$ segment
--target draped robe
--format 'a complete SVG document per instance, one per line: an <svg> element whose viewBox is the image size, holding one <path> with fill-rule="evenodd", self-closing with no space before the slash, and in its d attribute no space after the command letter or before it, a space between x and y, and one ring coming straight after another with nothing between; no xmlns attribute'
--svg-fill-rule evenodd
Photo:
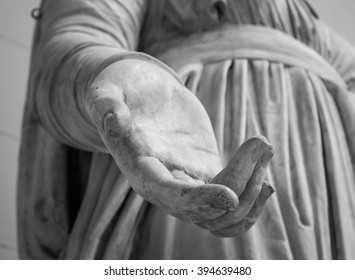
<svg viewBox="0 0 355 280"><path fill-rule="evenodd" d="M165 0L147 1L142 0L68 1L45 0L42 6L43 15L38 24L34 41L29 87L23 123L18 190L18 221L20 257L34 259L130 259L355 259L355 97L353 92L355 72L355 50L321 22L306 1L298 0L227 0L226 20L217 25L204 18L190 1ZM150 59L136 50L157 58L176 71L188 88L198 97L210 116L222 159L226 162L241 143L255 134L265 135L274 146L276 153L267 176L276 189L276 194L269 199L259 220L249 232L240 237L221 239L213 236L207 231L170 216L162 210L146 202L133 191L98 137L94 127L88 120L80 118L84 109L80 99L99 71L118 60L131 58ZM80 117L73 122L73 111Z"/></svg>

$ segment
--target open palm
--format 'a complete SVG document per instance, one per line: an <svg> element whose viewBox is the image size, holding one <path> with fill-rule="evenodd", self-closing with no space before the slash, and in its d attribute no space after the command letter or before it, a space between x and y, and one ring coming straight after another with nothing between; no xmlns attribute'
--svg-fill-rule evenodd
<svg viewBox="0 0 355 280"><path fill-rule="evenodd" d="M221 164L216 142L209 118L204 108L195 96L179 82L172 72L148 61L128 59L116 63L103 70L93 83L90 94L90 113L106 146L121 170L137 193L150 202L166 210L172 215L185 221L194 223L209 230L219 236L232 236L245 232L255 223L267 198L273 193L272 187L264 183L265 172L273 153L271 145L263 138L259 137L251 139L244 144L233 157L229 165L222 170Z"/></svg>

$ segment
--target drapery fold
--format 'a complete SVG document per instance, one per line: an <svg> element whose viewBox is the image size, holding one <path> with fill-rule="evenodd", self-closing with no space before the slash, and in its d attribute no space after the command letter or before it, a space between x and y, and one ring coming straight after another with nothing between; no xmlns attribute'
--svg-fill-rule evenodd
<svg viewBox="0 0 355 280"><path fill-rule="evenodd" d="M67 1L46 0L35 38L28 92L23 124L18 187L19 245L21 258L42 259L71 258L148 259L306 259L355 258L354 229L354 184L355 148L354 111L355 50L316 18L307 4L301 0L228 0L228 24L235 27L247 25L260 26L282 32L300 42L323 59L341 78L327 79L321 73L322 69L311 71L306 65L313 62L312 57L302 65L263 57L256 58L247 54L243 57L225 56L217 61L204 48L201 52L208 60L201 61L183 54L166 61L203 103L211 118L221 154L226 161L244 140L256 134L264 134L274 146L276 151L267 179L276 187L277 193L268 202L258 223L245 236L229 239L214 238L209 232L171 217L155 207L147 204L133 192L109 155L100 153L106 150L86 114L81 99L97 68L105 61L136 49L149 53L152 44L163 45L173 39L191 36L182 26L172 24L166 14L178 14L173 10L166 11L162 1L135 0ZM66 145L95 153L89 162L72 169L73 152ZM68 198L74 191L85 190L84 199L76 206L80 211L73 216ZM166 45L166 49L157 51L154 56L164 61L170 47ZM86 180L73 179L88 174Z"/></svg>

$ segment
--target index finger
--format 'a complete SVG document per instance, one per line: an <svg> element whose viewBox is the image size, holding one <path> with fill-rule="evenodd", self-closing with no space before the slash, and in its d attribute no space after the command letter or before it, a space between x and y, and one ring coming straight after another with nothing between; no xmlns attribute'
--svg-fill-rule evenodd
<svg viewBox="0 0 355 280"><path fill-rule="evenodd" d="M218 217L224 214L229 210L238 208L239 201L235 193L225 186L216 184L197 185L192 183L175 179L170 172L157 158L151 157L142 157L137 161L137 166L141 173L143 184L135 189L139 194L152 203L166 210L173 215L186 221L195 223Z"/></svg>
<svg viewBox="0 0 355 280"><path fill-rule="evenodd" d="M273 148L266 138L261 136L256 136L249 139L243 143L232 158L229 163L211 182L224 185L234 190L238 197L242 194L249 180L253 173L256 166L262 157L267 153L272 157L273 153Z"/></svg>

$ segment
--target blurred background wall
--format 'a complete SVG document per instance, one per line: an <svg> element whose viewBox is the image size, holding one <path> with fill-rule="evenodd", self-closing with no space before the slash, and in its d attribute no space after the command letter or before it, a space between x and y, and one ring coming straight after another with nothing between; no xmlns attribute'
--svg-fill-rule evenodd
<svg viewBox="0 0 355 280"><path fill-rule="evenodd" d="M26 89L29 64L31 39L34 26L34 21L30 16L31 10L39 5L40 0L0 0L0 259L17 259L16 224L16 215L15 200L17 165L21 121ZM339 1L331 0L308 0L318 12L321 18L351 41L355 47L355 20L353 16L355 9L355 0L343 0Z"/></svg>
<svg viewBox="0 0 355 280"><path fill-rule="evenodd" d="M31 10L39 5L40 0L0 0L0 259L17 259L15 194L16 186L17 162L22 114L25 96L29 63L31 41L34 24L34 20L30 17Z"/></svg>

